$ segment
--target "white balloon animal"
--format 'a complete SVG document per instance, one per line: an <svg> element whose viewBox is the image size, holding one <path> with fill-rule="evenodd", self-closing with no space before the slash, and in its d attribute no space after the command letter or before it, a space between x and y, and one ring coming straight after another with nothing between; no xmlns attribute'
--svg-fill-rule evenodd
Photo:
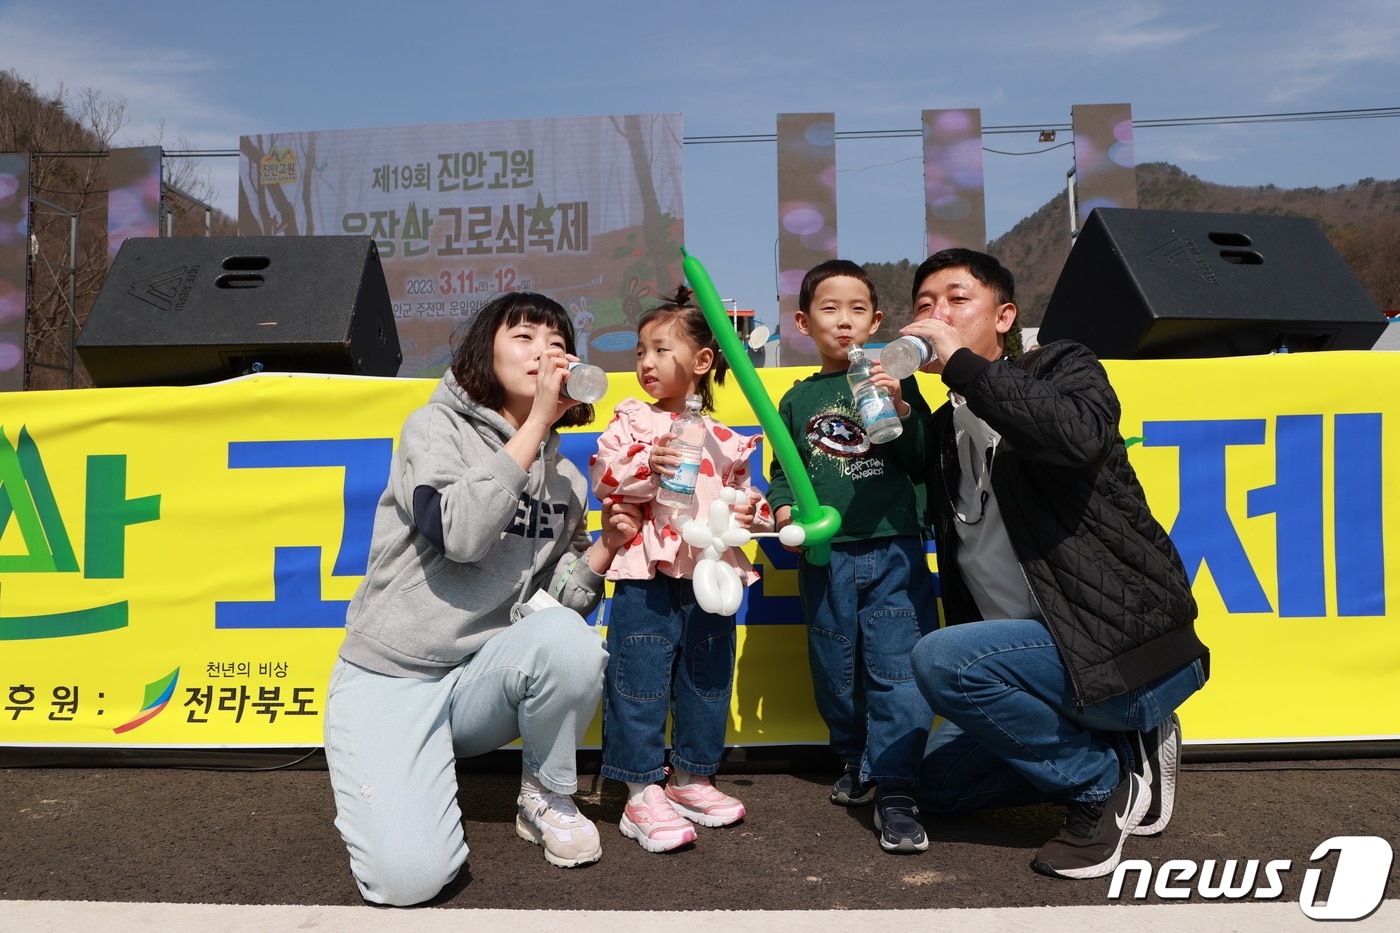
<svg viewBox="0 0 1400 933"><path fill-rule="evenodd" d="M745 490L725 486L715 501L711 502L706 517L688 519L679 529L683 539L691 546L703 550L695 566L692 580L697 602L705 611L719 615L734 615L742 601L743 587L736 568L722 560L726 548L743 546L756 537L778 537L783 544L792 547L800 546L805 541L805 529L793 523L776 533L753 533L738 525L731 507L746 498Z"/></svg>

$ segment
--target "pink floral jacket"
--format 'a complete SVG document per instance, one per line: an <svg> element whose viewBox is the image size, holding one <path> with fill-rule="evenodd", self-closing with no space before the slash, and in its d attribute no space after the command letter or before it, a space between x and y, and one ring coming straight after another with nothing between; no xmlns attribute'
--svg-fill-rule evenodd
<svg viewBox="0 0 1400 933"><path fill-rule="evenodd" d="M606 575L609 580L651 579L657 571L676 578L690 579L702 551L683 541L677 528L688 518L707 516L709 504L717 499L721 487L751 488L749 458L762 435L743 436L706 416L707 432L693 506L681 511L654 501L659 484L649 467L650 448L669 432L676 415L630 397L617 406L612 420L599 439L598 451L590 461L590 480L595 497L615 496L644 506L644 520L638 535L617 553ZM760 578L741 548L728 548L722 560L734 566L746 586ZM766 500L759 497L750 531L770 531L773 526L772 511Z"/></svg>

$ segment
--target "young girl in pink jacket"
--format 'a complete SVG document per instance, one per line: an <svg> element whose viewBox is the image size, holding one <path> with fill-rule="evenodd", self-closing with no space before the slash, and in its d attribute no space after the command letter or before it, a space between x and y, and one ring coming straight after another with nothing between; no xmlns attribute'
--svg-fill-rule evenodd
<svg viewBox="0 0 1400 933"><path fill-rule="evenodd" d="M699 395L704 413L713 410L712 382L722 382L726 365L701 310L690 304L690 290L682 285L672 300L644 313L639 323L636 377L652 403L630 398L618 405L589 469L594 495L643 504L643 522L637 537L618 551L606 576L616 584L607 619L608 660L605 683L602 775L628 784L628 799L618 826L649 852L667 852L696 840L692 822L709 828L730 825L746 815L742 802L713 786L724 746L735 663L735 617L708 612L697 604L692 578L703 551L686 543L680 532L685 520L704 517L725 486L747 491L732 508L738 525L759 532L773 527L770 507L752 486L748 458L762 435L744 436L705 416L703 451L693 498L688 506L669 506L656 499L662 481L675 476L681 453L668 445L675 436L672 423L685 410L686 396ZM723 557L745 586L759 577L740 548L728 548ZM668 712L672 714L672 751L667 765L665 729Z"/></svg>

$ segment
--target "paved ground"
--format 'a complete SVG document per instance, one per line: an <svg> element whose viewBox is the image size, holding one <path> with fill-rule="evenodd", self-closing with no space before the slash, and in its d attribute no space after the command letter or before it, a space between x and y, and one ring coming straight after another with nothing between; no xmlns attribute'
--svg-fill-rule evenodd
<svg viewBox="0 0 1400 933"><path fill-rule="evenodd" d="M1108 878L1074 883L1040 877L1027 867L1034 850L1057 830L1062 811L1048 806L927 822L933 846L920 856L886 856L876 845L869 808L845 810L825 801L833 771L779 771L773 763L736 763L720 778L721 787L745 799L750 816L734 828L701 831L697 845L669 855L650 855L617 832L621 786L587 774L578 801L604 832L604 860L587 868L561 871L546 864L537 848L516 838L513 823L518 756L501 753L486 772L463 765L460 796L471 854L468 871L433 903L437 907L551 910L900 910L1110 905ZM333 805L325 771L305 768L246 770L236 757L217 770L159 767L20 767L0 769L0 901L91 901L236 905L361 905L333 819ZM1307 868L1321 868L1325 892L1336 859L1309 862L1313 849L1332 836L1377 836L1400 849L1400 758L1237 763L1191 762L1189 748L1176 815L1163 837L1130 839L1124 855L1160 867L1169 859L1238 861L1241 875L1251 860L1291 859L1278 902L1298 902ZM1181 900L1148 892L1140 903L1163 905L1251 902L1265 879L1239 898L1206 899L1196 890ZM1393 865L1388 897L1399 897ZM809 754L802 767L823 767Z"/></svg>

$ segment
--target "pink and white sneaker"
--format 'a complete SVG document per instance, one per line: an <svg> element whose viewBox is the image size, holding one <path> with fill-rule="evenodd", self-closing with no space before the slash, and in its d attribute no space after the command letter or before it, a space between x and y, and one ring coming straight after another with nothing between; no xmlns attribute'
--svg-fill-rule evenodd
<svg viewBox="0 0 1400 933"><path fill-rule="evenodd" d="M641 804L628 803L619 822L619 828L622 834L636 840L648 852L658 853L670 851L695 841L696 835L694 828L677 814L661 788L655 785L644 788Z"/></svg>
<svg viewBox="0 0 1400 933"><path fill-rule="evenodd" d="M667 781L665 788L665 795L677 813L689 820L706 827L720 827L730 825L744 818L746 811L741 801L720 791L708 781L683 785L676 785Z"/></svg>

